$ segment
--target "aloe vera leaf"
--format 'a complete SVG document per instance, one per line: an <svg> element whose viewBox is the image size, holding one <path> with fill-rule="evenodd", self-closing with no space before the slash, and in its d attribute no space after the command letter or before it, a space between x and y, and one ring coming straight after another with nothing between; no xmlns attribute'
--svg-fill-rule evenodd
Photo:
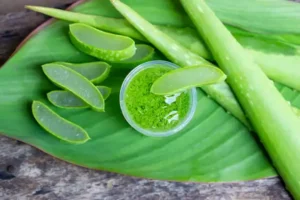
<svg viewBox="0 0 300 200"><path fill-rule="evenodd" d="M220 82L224 82L227 76L219 69L215 67L207 66L194 66L192 67L180 68L169 72L162 76L154 82L151 88L151 92L157 95L172 95L194 87L201 87L207 85L214 84Z"/></svg>
<svg viewBox="0 0 300 200"><path fill-rule="evenodd" d="M77 125L63 118L53 111L43 103L39 101L34 101L32 104L32 112L35 119L41 127L45 129L47 132L60 139L67 142L74 144L82 144L90 140L90 138L88 134L84 129Z"/></svg>
<svg viewBox="0 0 300 200"><path fill-rule="evenodd" d="M132 27L126 20L122 19L104 17L86 14L72 12L59 9L43 7L39 6L29 6L29 5L25 8L47 15L60 19L62 19L71 22L83 23L94 27L106 31L130 37L143 41L145 41L145 38L138 32L132 28Z"/></svg>
<svg viewBox="0 0 300 200"><path fill-rule="evenodd" d="M111 67L108 63L104 62L98 62L80 63L81 64L74 63L60 62L56 62L54 63L59 64L72 69L73 70L79 73L95 84L98 84L104 81L109 75L111 70Z"/></svg>
<svg viewBox="0 0 300 200"><path fill-rule="evenodd" d="M70 25L70 37L73 45L83 52L87 54L103 60L115 62L113 61L121 61L129 58L134 55L136 50L135 43L131 38L125 36L117 35L101 31L97 29L90 26L83 24L78 23Z"/></svg>
<svg viewBox="0 0 300 200"><path fill-rule="evenodd" d="M137 13L129 7L121 2L117 0L111 0L112 3L117 10L146 38L170 60L178 65L183 67L199 65L208 65L213 66L213 65L198 55L195 54L184 47L163 33L150 23L143 18ZM232 93L230 88L225 82L215 85L211 85L202 87L203 90L217 102L224 107L227 111L231 113L244 124L248 127L250 127L246 118L239 104L234 97L234 95L228 95L228 93Z"/></svg>
<svg viewBox="0 0 300 200"><path fill-rule="evenodd" d="M88 108L89 106L81 99L76 96L72 93L68 91L60 90L56 90L48 93L47 92L47 97L50 102L54 105L61 108ZM111 93L111 88L104 86L96 86L102 95L104 100L107 100Z"/></svg>
<svg viewBox="0 0 300 200"><path fill-rule="evenodd" d="M195 29L188 27L182 27L162 26L155 26L166 35L167 35L184 47L191 51L192 52L199 55L203 58L210 61L213 61L214 59L211 53L204 42L202 38L200 37L199 36L195 30Z"/></svg>
<svg viewBox="0 0 300 200"><path fill-rule="evenodd" d="M297 90L300 91L300 56L288 56L277 54L266 54L262 52L255 51L251 49L246 49L247 52L254 57L254 59L259 65L266 75L273 80L275 80L278 82Z"/></svg>
<svg viewBox="0 0 300 200"><path fill-rule="evenodd" d="M288 189L296 199L300 199L300 147L299 143L300 139L300 120L280 93L252 58L235 39L213 12L206 4L204 0L181 0L182 4L196 26L200 34L205 38L207 43L221 68L228 74L228 81L241 103L259 136L259 137L271 158L273 162L286 184Z"/></svg>
<svg viewBox="0 0 300 200"><path fill-rule="evenodd" d="M296 70L300 64L299 57L296 53L297 49L293 47L280 43L276 41L279 37L283 42L290 38L294 41L300 41L297 36L282 36L257 34L244 31L230 26L226 26L253 57L257 60L256 61L270 78L295 89L300 90L299 82L297 78L291 78L300 76L300 70ZM28 7L28 8L47 15L61 19L75 22L81 19L81 16L84 15L83 19L87 19L84 22L100 29L132 37L141 40L141 37L134 37L137 35L142 35L124 19L117 19L99 16L94 16L56 9L41 7ZM183 28L179 27L161 26L156 26L156 27L184 47L206 59L212 61L214 60L210 52L207 48L201 37L200 38L195 29L187 27ZM266 40L270 41L269 47L263 44L266 44ZM142 40L147 41L144 37ZM294 76L290 76L293 72Z"/></svg>
<svg viewBox="0 0 300 200"><path fill-rule="evenodd" d="M154 48L148 45L144 44L137 44L136 47L136 52L134 56L126 60L125 60L118 62L114 62L113 65L119 67L134 67L138 65L143 63L152 59L155 52Z"/></svg>
<svg viewBox="0 0 300 200"><path fill-rule="evenodd" d="M250 33L230 27L232 28L228 29L233 33L238 42L245 48L247 52L253 56L255 60L266 74L269 78L292 88L300 91L300 70L298 70L300 63L300 57L298 54L297 49L292 46L283 43L275 39L270 40L267 36ZM199 44L203 42L196 37L196 30L192 29L184 35L189 38L193 41L197 41L196 44ZM202 52L206 52L202 49L198 55L202 56ZM210 52L208 49L205 51ZM205 48L203 43L203 48Z"/></svg>
<svg viewBox="0 0 300 200"><path fill-rule="evenodd" d="M81 99L95 110L97 111L104 112L105 108L104 100L102 95L96 87L86 78L77 72L69 68L63 66L63 65L56 64L52 63L54 64L47 64L42 66L44 72L47 77L54 83L60 87L71 92L75 95Z"/></svg>
<svg viewBox="0 0 300 200"><path fill-rule="evenodd" d="M105 101L106 100L107 100L111 94L112 93L112 89L110 87L104 86L96 86L97 88L101 93Z"/></svg>

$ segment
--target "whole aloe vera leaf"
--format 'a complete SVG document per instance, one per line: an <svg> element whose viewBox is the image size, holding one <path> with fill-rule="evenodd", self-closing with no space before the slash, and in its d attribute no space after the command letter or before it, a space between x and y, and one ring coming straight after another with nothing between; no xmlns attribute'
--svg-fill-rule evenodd
<svg viewBox="0 0 300 200"><path fill-rule="evenodd" d="M108 63L104 62L99 62L79 63L74 63L60 62L56 62L54 63L59 64L72 69L79 73L88 79L93 83L96 84L98 84L104 81L109 75L111 68L111 67Z"/></svg>
<svg viewBox="0 0 300 200"><path fill-rule="evenodd" d="M60 90L56 90L48 93L47 92L47 97L50 102L54 105L61 108L87 108L89 107L83 100L76 96L72 93L68 91ZM111 92L111 88L104 86L96 86L96 87L100 92L102 95L104 100L105 100L110 96Z"/></svg>
<svg viewBox="0 0 300 200"><path fill-rule="evenodd" d="M81 127L67 120L60 116L43 103L38 101L34 101L32 105L32 112L35 119L39 124L42 128L44 128L47 132L60 139L67 142L74 144L82 144L90 140L90 138L87 132Z"/></svg>
<svg viewBox="0 0 300 200"><path fill-rule="evenodd" d="M242 47L235 39L213 12L206 4L204 0L181 0L182 4L196 26L200 34L205 38L207 43L221 68L228 73L228 81L241 103L253 125L261 141L266 149L279 173L283 179L288 189L296 199L300 199L300 166L299 162L300 158L300 121L290 106L253 59Z"/></svg>
<svg viewBox="0 0 300 200"><path fill-rule="evenodd" d="M134 55L136 50L135 43L130 37L113 34L101 31L93 27L80 23L70 24L70 37L72 42L74 46L83 52L87 54L106 61L121 61L129 58Z"/></svg>
<svg viewBox="0 0 300 200"><path fill-rule="evenodd" d="M271 35L260 35L251 33L228 26L227 27L254 58L268 76L270 78L300 91L300 83L298 77L300 77L300 70L297 70L300 63L300 59L296 48L281 43L277 41L281 36L272 35L273 40L269 39ZM135 28L124 19L117 19L99 16L94 16L56 9L50 8L32 6L28 6L28 8L41 13L61 19L76 22L81 21L88 24L103 30L125 35L140 40L147 41ZM156 27L184 47L205 59L213 61L214 60L211 53L202 39L197 33L195 29L188 27L174 27L157 25ZM266 44L266 40L270 40L269 44Z"/></svg>
<svg viewBox="0 0 300 200"><path fill-rule="evenodd" d="M111 2L120 13L146 38L170 60L175 63L182 67L185 67L199 65L208 65L213 66L213 65L198 55L181 46L181 45L165 34L143 18L137 13L129 7L121 2L112 0ZM239 104L234 97L229 86L228 87L225 81L220 83L201 87L204 91L216 101L248 127L250 127L246 118Z"/></svg>

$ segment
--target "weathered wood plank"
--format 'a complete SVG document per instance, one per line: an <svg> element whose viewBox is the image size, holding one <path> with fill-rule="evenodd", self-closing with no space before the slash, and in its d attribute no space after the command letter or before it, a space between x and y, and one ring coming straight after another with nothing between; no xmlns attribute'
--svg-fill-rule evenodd
<svg viewBox="0 0 300 200"><path fill-rule="evenodd" d="M234 183L218 184L178 183L173 182L149 180L134 178L112 173L100 172L79 167L58 160L45 154L40 151L25 144L4 137L0 137L0 200L18 200L22 199L39 200L83 199L102 200L112 200L121 199L128 200L152 199L183 200L218 200L222 199L227 200L235 199L252 200L287 200L291 199L278 178L267 179L255 181ZM6 60L23 38L42 22L46 20L45 16L31 12L22 10L23 5L28 3L60 7L65 7L74 0L51 0L47 1L31 0L14 0L13 4L8 0L1 0L0 5L0 64ZM3 14L12 11L15 13ZM5 8L2 6L6 4Z"/></svg>
<svg viewBox="0 0 300 200"><path fill-rule="evenodd" d="M34 148L16 141L2 137L0 139L0 200L18 200L23 198L33 200L40 200L44 199L59 200L70 199L75 200L79 199L104 200L114 200L118 199L131 200L161 200L218 200L222 199L227 200L239 199L248 200L288 200L290 198L284 189L280 180L276 178L247 182L219 184L178 183L174 182L148 180L129 177L112 173L100 172L79 167L58 160L49 156Z"/></svg>

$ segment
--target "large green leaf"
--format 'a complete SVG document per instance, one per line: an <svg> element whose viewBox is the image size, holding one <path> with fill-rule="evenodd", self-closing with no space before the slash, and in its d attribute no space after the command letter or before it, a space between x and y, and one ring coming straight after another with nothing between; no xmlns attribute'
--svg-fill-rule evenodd
<svg viewBox="0 0 300 200"><path fill-rule="evenodd" d="M62 22L57 22L48 26L29 39L3 67L0 71L0 132L9 137L23 141L36 147L56 157L72 163L86 167L111 171L136 176L158 179L185 181L230 181L247 180L272 176L276 174L265 156L263 151L249 131L238 121L200 91L198 93L198 107L193 121L186 130L172 137L159 139L143 136L132 129L123 118L119 105L119 92L120 86L127 72L116 68L112 70L110 77L104 84L113 88L112 94L106 105L106 113L98 113L91 110L65 110L53 107L46 99L46 93L57 88L42 74L41 65L46 63L58 61L71 62L81 62L94 61L94 59L79 52L71 44L68 37L68 23ZM44 102L61 115L85 128L92 139L83 145L74 145L63 142L45 132L35 121L31 113L30 107L32 100L40 100ZM131 0L123 0L132 6L153 22L177 25L181 23L189 23L187 18L183 18L179 6L168 1L155 0L151 1ZM93 0L76 7L76 11L116 17L120 16L112 7L107 0ZM278 87L287 99L291 100L292 104L300 107L300 98L298 93L278 84ZM163 13L164 17L157 17Z"/></svg>

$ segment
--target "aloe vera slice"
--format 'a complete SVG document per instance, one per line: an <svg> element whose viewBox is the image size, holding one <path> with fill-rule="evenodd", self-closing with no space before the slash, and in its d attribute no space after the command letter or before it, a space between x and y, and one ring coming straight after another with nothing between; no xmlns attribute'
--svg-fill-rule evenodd
<svg viewBox="0 0 300 200"><path fill-rule="evenodd" d="M45 129L47 132L60 139L67 142L75 144L81 144L87 142L90 138L88 134L84 129L77 125L63 118L53 111L43 103L38 101L34 101L32 105L32 112L35 119L41 127Z"/></svg>
<svg viewBox="0 0 300 200"><path fill-rule="evenodd" d="M199 87L225 81L226 75L219 69L214 67L208 66L192 66L194 67L189 67L173 70L167 73L158 79L154 82L151 88L151 92L158 95L172 95L194 87Z"/></svg>
<svg viewBox="0 0 300 200"><path fill-rule="evenodd" d="M78 23L70 25L70 37L73 45L83 52L87 54L103 60L114 62L115 61L121 61L127 59L131 57L135 54L136 49L134 40L128 37L104 32L90 26L83 24Z"/></svg>
<svg viewBox="0 0 300 200"><path fill-rule="evenodd" d="M101 83L102 82L108 77L111 70L111 66L108 63L104 62L93 62L76 64L74 63L60 62L56 62L54 63L59 64L72 69L73 70L79 73L91 81L92 83L97 84Z"/></svg>
<svg viewBox="0 0 300 200"><path fill-rule="evenodd" d="M59 90L55 90L57 91L52 91L47 94L48 100L54 105L61 108L87 108L89 107L84 101L73 94L71 92L67 91ZM96 86L97 88L101 93L105 101L110 95L111 93L111 88L104 86Z"/></svg>
<svg viewBox="0 0 300 200"><path fill-rule="evenodd" d="M98 90L99 90L102 95L105 101L106 100L107 100L111 94L112 93L112 89L110 87L104 86L96 86Z"/></svg>
<svg viewBox="0 0 300 200"><path fill-rule="evenodd" d="M54 83L60 87L71 92L75 95L81 99L95 110L97 111L104 112L105 108L104 100L102 95L96 87L86 78L77 72L69 68L62 65L56 64L52 63L54 64L47 64L42 66L44 72L47 77Z"/></svg>
<svg viewBox="0 0 300 200"><path fill-rule="evenodd" d="M118 67L134 67L138 65L143 63L152 59L155 51L154 52L154 48L148 45L144 44L137 44L136 47L136 52L134 56L126 60L124 60L120 62L115 62L114 65L116 65Z"/></svg>

